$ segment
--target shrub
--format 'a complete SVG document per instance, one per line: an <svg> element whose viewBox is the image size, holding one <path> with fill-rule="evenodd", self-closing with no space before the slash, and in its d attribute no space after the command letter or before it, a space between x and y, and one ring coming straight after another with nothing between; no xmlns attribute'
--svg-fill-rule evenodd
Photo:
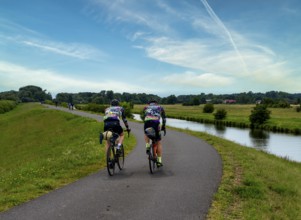
<svg viewBox="0 0 301 220"><path fill-rule="evenodd" d="M99 113L104 113L105 109L109 106L107 105L102 105L94 103L90 103L87 105L85 110L94 112Z"/></svg>
<svg viewBox="0 0 301 220"><path fill-rule="evenodd" d="M203 109L203 113L213 113L214 111L214 105L212 103L209 103L205 104L205 105Z"/></svg>
<svg viewBox="0 0 301 220"><path fill-rule="evenodd" d="M226 118L227 114L226 110L224 109L219 109L215 112L217 113L214 113L214 116L216 120L222 120Z"/></svg>
<svg viewBox="0 0 301 220"><path fill-rule="evenodd" d="M270 117L271 112L268 110L266 105L258 104L260 105L256 105L251 112L251 116L250 114L249 119L252 125L261 125L265 123Z"/></svg>
<svg viewBox="0 0 301 220"><path fill-rule="evenodd" d="M124 108L126 117L131 118L133 118L132 111L131 111L133 108L133 104L129 102L121 102L120 105L121 106Z"/></svg>
<svg viewBox="0 0 301 220"><path fill-rule="evenodd" d="M15 101L7 100L0 100L0 114L6 113L7 112L15 108L17 105Z"/></svg>

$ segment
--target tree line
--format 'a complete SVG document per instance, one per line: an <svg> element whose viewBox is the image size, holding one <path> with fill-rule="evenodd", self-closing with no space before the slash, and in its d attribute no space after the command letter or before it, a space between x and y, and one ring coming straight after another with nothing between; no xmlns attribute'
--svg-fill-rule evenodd
<svg viewBox="0 0 301 220"><path fill-rule="evenodd" d="M208 94L202 93L195 95L192 94L188 95L179 95L177 96L173 94L166 97L161 97L155 94L137 93L129 93L125 92L121 93L116 93L111 90L103 90L97 93L93 92L65 93L58 93L56 97L52 97L51 93L37 86L31 85L22 87L17 91L13 91L13 90L0 93L0 100L11 100L19 102L42 102L47 100L60 103L65 102L65 103L82 104L92 103L99 104L109 104L112 99L117 99L123 102L129 102L133 104L146 104L151 99L156 99L159 103L164 104L198 105L207 103L218 104L223 103L227 100L231 100L231 103L244 104L264 103L271 107L286 107L292 104L300 104L301 97L301 93L293 93L295 94L279 91L271 91L264 93L255 93L251 91L231 94L214 94L210 93Z"/></svg>

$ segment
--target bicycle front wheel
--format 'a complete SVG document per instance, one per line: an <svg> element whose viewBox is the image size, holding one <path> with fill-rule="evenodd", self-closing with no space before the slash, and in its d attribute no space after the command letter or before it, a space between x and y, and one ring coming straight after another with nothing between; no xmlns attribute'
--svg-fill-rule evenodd
<svg viewBox="0 0 301 220"><path fill-rule="evenodd" d="M122 144L120 147L118 158L118 162L117 163L120 170L122 170L124 166L124 148Z"/></svg>
<svg viewBox="0 0 301 220"><path fill-rule="evenodd" d="M112 176L114 175L115 171L115 155L114 148L113 146L109 146L108 150L107 151L106 159L107 163L107 170L109 175Z"/></svg>

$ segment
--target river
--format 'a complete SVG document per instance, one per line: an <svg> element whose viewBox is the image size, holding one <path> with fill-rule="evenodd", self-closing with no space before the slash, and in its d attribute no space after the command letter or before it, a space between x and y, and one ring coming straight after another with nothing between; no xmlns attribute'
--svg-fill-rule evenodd
<svg viewBox="0 0 301 220"><path fill-rule="evenodd" d="M240 144L245 146L254 148L268 152L277 156L289 159L294 161L301 162L301 136L288 134L270 132L261 130L254 130L237 128L233 127L217 126L213 124L205 124L183 120L177 119L167 118L167 125L172 127L204 132L226 139ZM139 114L134 114L134 120L141 120Z"/></svg>

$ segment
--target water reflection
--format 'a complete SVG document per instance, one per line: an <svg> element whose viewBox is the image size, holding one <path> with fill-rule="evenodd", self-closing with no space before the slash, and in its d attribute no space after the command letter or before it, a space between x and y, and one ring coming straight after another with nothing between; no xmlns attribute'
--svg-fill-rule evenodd
<svg viewBox="0 0 301 220"><path fill-rule="evenodd" d="M254 147L258 149L265 150L267 150L269 142L269 138L270 136L268 132L266 131L261 130L257 129L252 129L251 131L250 129L249 135Z"/></svg>
<svg viewBox="0 0 301 220"><path fill-rule="evenodd" d="M225 134L226 130L226 126L218 124L213 126L215 127L215 129L217 134L221 136Z"/></svg>
<svg viewBox="0 0 301 220"><path fill-rule="evenodd" d="M278 156L287 158L294 161L301 162L301 136L291 135L289 134L275 133L259 130L254 130L237 128L211 124L204 124L183 120L167 118L167 125L173 127L192 130L197 131L205 132L231 141L238 143L245 146L263 150ZM141 120L139 114L134 114L134 119Z"/></svg>

